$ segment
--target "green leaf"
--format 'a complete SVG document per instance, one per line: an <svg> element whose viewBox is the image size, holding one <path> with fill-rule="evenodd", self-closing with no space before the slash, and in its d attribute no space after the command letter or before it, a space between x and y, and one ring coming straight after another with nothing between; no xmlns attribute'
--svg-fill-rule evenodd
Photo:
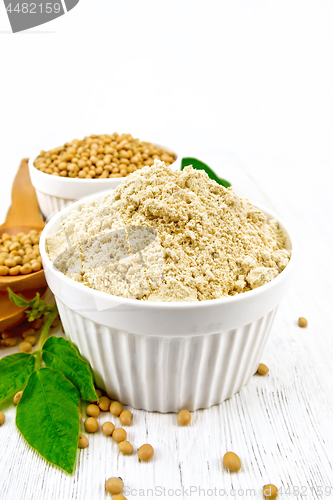
<svg viewBox="0 0 333 500"><path fill-rule="evenodd" d="M60 373L49 368L42 368L32 373L17 407L16 420L16 425L26 441L50 462L60 467L71 475L73 471L76 457L79 433L79 394L76 388Z"/></svg>
<svg viewBox="0 0 333 500"><path fill-rule="evenodd" d="M47 315L58 309L56 305L52 306L45 302L40 300L40 296L38 292L33 299L29 301L25 299L22 295L18 295L13 292L8 287L9 296L13 303L19 307L23 307L28 308L25 312L29 322L33 321L38 318L40 318L43 314Z"/></svg>
<svg viewBox="0 0 333 500"><path fill-rule="evenodd" d="M16 306L21 307L28 307L31 305L31 301L29 301L22 296L23 295L18 295L13 292L12 291L9 287L8 289L9 297Z"/></svg>
<svg viewBox="0 0 333 500"><path fill-rule="evenodd" d="M35 368L36 359L33 355L24 353L17 353L5 357L0 360L0 401L2 401L12 394L17 392L22 389L28 378Z"/></svg>
<svg viewBox="0 0 333 500"><path fill-rule="evenodd" d="M35 298L31 300L30 305L32 307L37 307L39 303L40 299L40 295L37 291Z"/></svg>
<svg viewBox="0 0 333 500"><path fill-rule="evenodd" d="M40 318L46 310L47 305L43 302L40 302L37 306L33 307L30 309L26 311L26 316L27 314L28 321L33 321L36 319Z"/></svg>
<svg viewBox="0 0 333 500"><path fill-rule="evenodd" d="M181 165L181 170L182 170L187 166L192 165L193 169L204 170L210 178L219 184L227 188L231 186L229 182L224 179L218 177L214 171L207 165L203 162L195 158L189 157L185 157L187 158L182 158Z"/></svg>
<svg viewBox="0 0 333 500"><path fill-rule="evenodd" d="M45 343L42 349L42 357L45 365L50 367L63 373L66 377L71 382L76 386L80 393L81 398L86 400L93 401L99 400L93 384L93 378L90 372L88 363L82 359L73 344L69 341L61 337L51 336Z"/></svg>
<svg viewBox="0 0 333 500"><path fill-rule="evenodd" d="M56 339L54 340L57 344L64 345L69 345L74 349L81 360L86 364L89 371L90 372L93 379L94 381L94 374L91 366L89 362L80 352L77 346L72 342L62 337L56 337L54 336L47 340L51 342L53 342L54 341L49 339Z"/></svg>
<svg viewBox="0 0 333 500"><path fill-rule="evenodd" d="M92 377L93 381L95 380L94 374L91 366L89 362L80 352L78 348L75 344L70 341L69 341L72 347L77 353L79 357L83 362L87 364L88 369Z"/></svg>

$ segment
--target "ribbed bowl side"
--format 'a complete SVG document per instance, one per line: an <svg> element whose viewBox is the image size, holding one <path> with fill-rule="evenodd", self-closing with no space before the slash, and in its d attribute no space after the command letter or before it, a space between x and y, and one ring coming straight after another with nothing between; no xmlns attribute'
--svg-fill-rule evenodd
<svg viewBox="0 0 333 500"><path fill-rule="evenodd" d="M67 307L57 299L59 311L67 337L71 339L90 362L95 373L97 385L106 391L109 396L135 408L151 411L168 412L177 412L184 407L191 411L201 408L207 408L229 398L247 384L256 371L274 319L276 309L256 321L237 329L199 336L189 337L154 337L135 334L100 325L83 317Z"/></svg>
<svg viewBox="0 0 333 500"><path fill-rule="evenodd" d="M72 200L58 197L46 194L36 189L37 197L40 209L45 219L46 219L52 214L61 210L66 205L75 199Z"/></svg>

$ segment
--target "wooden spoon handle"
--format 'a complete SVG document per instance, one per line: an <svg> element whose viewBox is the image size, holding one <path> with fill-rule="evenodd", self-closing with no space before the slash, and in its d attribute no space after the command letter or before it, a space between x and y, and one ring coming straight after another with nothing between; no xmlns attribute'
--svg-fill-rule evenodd
<svg viewBox="0 0 333 500"><path fill-rule="evenodd" d="M4 225L10 227L23 226L44 227L44 222L41 217L40 214L38 202L35 190L31 182L29 173L28 160L24 159L22 161L13 183L12 192L12 204L8 211Z"/></svg>

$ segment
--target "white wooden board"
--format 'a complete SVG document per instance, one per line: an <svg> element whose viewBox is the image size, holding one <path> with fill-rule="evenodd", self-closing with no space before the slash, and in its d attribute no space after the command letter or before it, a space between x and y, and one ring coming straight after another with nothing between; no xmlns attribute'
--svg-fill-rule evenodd
<svg viewBox="0 0 333 500"><path fill-rule="evenodd" d="M333 163L318 160L316 164L301 165L289 158L266 158L215 152L198 152L198 157L213 166L220 175L230 180L238 192L275 210L294 230L302 254L292 288L281 305L262 359L271 369L266 378L255 375L247 387L228 401L209 409L195 412L189 427L179 428L174 414L163 415L134 410L133 424L128 429L128 437L136 449L147 441L155 447L155 455L151 462L140 464L135 454L126 457L119 454L116 443L99 432L89 437L89 449L79 451L75 471L72 477L51 466L26 444L15 427L15 410L14 406L0 408L6 415L6 421L0 428L0 500L37 500L70 499L89 500L112 498L104 490L105 479L112 476L121 476L127 488L127 499L144 498L262 498L263 484L272 483L281 488L284 494L280 498L298 499L333 498L333 395L332 388L333 330L331 317L333 272L332 260L332 209ZM234 451L242 459L242 471L232 474L224 468L222 460L225 451ZM306 329L298 328L298 316L305 316L310 323ZM119 426L119 419L103 413L99 418L100 424L109 419ZM0 356L8 354L13 350L0 350ZM4 214L7 207L1 206L0 213Z"/></svg>

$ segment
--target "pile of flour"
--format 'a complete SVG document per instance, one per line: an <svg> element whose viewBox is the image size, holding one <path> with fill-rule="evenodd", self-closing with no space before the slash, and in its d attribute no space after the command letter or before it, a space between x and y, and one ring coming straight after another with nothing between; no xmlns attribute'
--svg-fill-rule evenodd
<svg viewBox="0 0 333 500"><path fill-rule="evenodd" d="M285 247L285 238L276 220L267 221L266 216L244 199L238 197L231 188L226 189L210 179L205 172L187 167L182 171L174 172L162 162L155 159L154 166L141 169L130 175L109 195L100 203L95 202L83 203L78 211L73 211L62 223L62 230L47 239L47 250L50 258L58 269L69 277L91 288L122 297L153 301L201 301L239 294L258 287L274 279L288 264L291 254Z"/></svg>

